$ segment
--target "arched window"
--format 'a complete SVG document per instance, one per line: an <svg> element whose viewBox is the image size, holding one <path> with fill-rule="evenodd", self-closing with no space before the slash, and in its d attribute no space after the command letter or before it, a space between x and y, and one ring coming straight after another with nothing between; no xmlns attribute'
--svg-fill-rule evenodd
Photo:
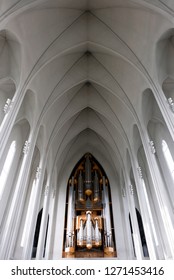
<svg viewBox="0 0 174 280"><path fill-rule="evenodd" d="M142 246L143 252L144 257L149 257L149 256L146 240L144 229L143 223L140 212L135 207L137 219L139 230ZM135 246L134 241L134 237L132 223L130 213L129 214L129 220L131 232L133 248L134 252L134 256L136 257Z"/></svg>
<svg viewBox="0 0 174 280"><path fill-rule="evenodd" d="M134 255L136 258L135 246L134 242L133 231L131 217L129 212L129 221L131 233L132 241L133 249Z"/></svg>
<svg viewBox="0 0 174 280"><path fill-rule="evenodd" d="M172 157L171 153L167 144L165 140L162 140L162 149L167 165L170 172L172 176L173 181L174 179L174 161Z"/></svg>
<svg viewBox="0 0 174 280"><path fill-rule="evenodd" d="M136 209L136 214L139 228L141 240L143 251L144 258L145 257L149 257L148 249L147 245L146 240L144 229L143 223L140 212Z"/></svg>
<svg viewBox="0 0 174 280"><path fill-rule="evenodd" d="M10 146L5 162L2 170L0 176L0 201L2 197L2 196L5 186L6 183L10 172L11 167L13 162L16 149L16 141L13 141Z"/></svg>

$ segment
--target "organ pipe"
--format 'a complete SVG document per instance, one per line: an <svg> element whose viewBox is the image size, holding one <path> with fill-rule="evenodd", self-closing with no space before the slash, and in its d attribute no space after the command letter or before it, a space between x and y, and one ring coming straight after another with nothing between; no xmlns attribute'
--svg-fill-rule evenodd
<svg viewBox="0 0 174 280"><path fill-rule="evenodd" d="M85 223L83 232L84 234L83 239L85 242L86 244L87 236L87 226L85 221Z"/></svg>
<svg viewBox="0 0 174 280"><path fill-rule="evenodd" d="M78 200L80 201L84 201L83 188L83 182L82 171L80 171L78 179Z"/></svg>
<svg viewBox="0 0 174 280"><path fill-rule="evenodd" d="M85 164L85 191L86 195L90 196L92 194L92 190L91 177L91 163L90 161L89 154L87 154Z"/></svg>
<svg viewBox="0 0 174 280"><path fill-rule="evenodd" d="M95 218L95 245L98 246L100 245L100 233L98 225L98 220L99 219Z"/></svg>
<svg viewBox="0 0 174 280"><path fill-rule="evenodd" d="M109 187L105 178L104 172L90 154L86 154L83 158L76 170L72 173L71 179L69 182L69 191L67 199L67 215L65 247L65 256L67 257L78 256L86 253L88 255L95 256L103 253L103 256L113 256L114 252L114 246L112 238L112 220L110 208L109 193Z"/></svg>
<svg viewBox="0 0 174 280"><path fill-rule="evenodd" d="M94 201L98 201L99 199L99 182L97 172L95 169L94 183Z"/></svg>
<svg viewBox="0 0 174 280"><path fill-rule="evenodd" d="M79 246L81 246L83 245L84 233L83 224L83 220L81 219L80 218L80 223L79 236L79 244L78 242Z"/></svg>
<svg viewBox="0 0 174 280"><path fill-rule="evenodd" d="M86 228L87 226L87 235L86 246L89 250L90 249L92 248L92 228L91 215L91 211L87 211L86 216L87 214Z"/></svg>

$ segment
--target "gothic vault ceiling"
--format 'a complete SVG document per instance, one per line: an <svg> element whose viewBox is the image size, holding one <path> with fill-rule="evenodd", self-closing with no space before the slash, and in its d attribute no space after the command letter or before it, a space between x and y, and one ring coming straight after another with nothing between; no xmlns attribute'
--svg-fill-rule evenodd
<svg viewBox="0 0 174 280"><path fill-rule="evenodd" d="M44 140L40 137L37 142L39 149L48 149L51 158L56 163L59 170L69 161L75 161L87 151L94 153L106 167L111 165L114 171L118 171L127 152L133 145L133 128L135 124L141 129L143 121L142 110L142 94L147 89L151 89L156 92L159 84L163 81L164 77L160 76L156 61L157 57L157 44L163 34L173 26L174 5L172 0L163 1L153 0L45 0L0 0L0 21L1 27L0 48L1 70L0 77L1 81L8 80L8 87L12 92L15 85L16 93L15 98L21 101L21 108L16 117L16 123L25 118L29 123L31 128L36 127L43 128Z"/></svg>

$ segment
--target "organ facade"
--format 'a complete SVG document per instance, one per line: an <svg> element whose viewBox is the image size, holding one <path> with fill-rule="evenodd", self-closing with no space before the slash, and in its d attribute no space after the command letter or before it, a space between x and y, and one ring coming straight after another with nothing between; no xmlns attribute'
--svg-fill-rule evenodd
<svg viewBox="0 0 174 280"><path fill-rule="evenodd" d="M90 153L84 154L84 156L76 166L72 173L68 183L67 201L67 205L65 227L64 249L63 253L64 257L83 257L87 256L94 257L112 257L116 256L115 240L114 233L112 213L112 207L109 182L102 168Z"/></svg>

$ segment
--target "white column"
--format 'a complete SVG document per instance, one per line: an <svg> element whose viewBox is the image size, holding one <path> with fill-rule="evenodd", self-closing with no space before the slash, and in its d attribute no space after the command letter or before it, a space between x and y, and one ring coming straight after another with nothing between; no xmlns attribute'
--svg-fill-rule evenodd
<svg viewBox="0 0 174 280"><path fill-rule="evenodd" d="M50 196L50 203L49 214L50 212L49 217L49 223L47 237L47 241L45 251L45 258L46 260L51 259L52 259L52 240L54 227L55 217L54 213L55 207L55 194L56 190L54 189L53 189Z"/></svg>
<svg viewBox="0 0 174 280"><path fill-rule="evenodd" d="M35 188L35 192L33 202L32 212L30 214L30 220L27 226L27 232L24 246L23 250L22 259L30 259L31 257L32 252L34 235L36 226L37 218L37 214L39 210L39 202L41 198L43 186L44 177L45 175L45 170L46 162L43 158L43 160L41 160L40 165L38 172L36 176L36 183L34 187Z"/></svg>
<svg viewBox="0 0 174 280"><path fill-rule="evenodd" d="M11 203L9 212L5 223L1 233L1 241L0 254L0 258L5 259L11 258L14 248L18 232L18 228L19 228L25 200L25 196L27 191L29 174L30 174L30 170L32 159L33 154L35 146L37 134L35 133L30 133L29 139L26 142L23 150L24 152L23 158L19 174L17 180L13 197Z"/></svg>
<svg viewBox="0 0 174 280"><path fill-rule="evenodd" d="M149 168L149 171L152 179L153 185L151 186L154 193L154 197L156 198L156 211L158 214L158 218L162 221L158 223L161 228L161 235L163 239L163 241L165 245L165 250L164 254L166 255L166 259L170 258L174 258L174 232L172 220L173 213L170 204L166 191L157 162L155 157L155 153L152 153L150 149L149 150L149 145L148 140L144 139L141 141L143 142L144 150Z"/></svg>
<svg viewBox="0 0 174 280"><path fill-rule="evenodd" d="M50 182L50 177L48 177L47 183L45 187L44 199L43 208L41 223L40 228L38 243L37 249L36 258L37 259L39 260L43 258L44 247L46 232L47 227L48 213L50 198L51 191Z"/></svg>
<svg viewBox="0 0 174 280"><path fill-rule="evenodd" d="M130 209L128 200L126 192L124 180L122 176L122 172L121 170L120 179L120 184L122 187L120 190L120 196L119 194L120 200L121 216L123 228L124 242L124 258L129 259L134 259L135 257L135 250L132 238L133 238L132 235L130 228L129 217ZM113 194L112 197L113 199ZM121 200L122 197L122 202Z"/></svg>
<svg viewBox="0 0 174 280"><path fill-rule="evenodd" d="M53 174L54 179L53 180L53 185L56 186L52 189L50 197L49 210L49 225L48 229L47 240L45 252L45 259L52 259L53 250L52 246L53 247L52 240L53 242L53 236L55 228L55 212L56 204L55 206L56 200L57 184L57 171L55 170Z"/></svg>
<svg viewBox="0 0 174 280"><path fill-rule="evenodd" d="M68 178L66 178L66 180L60 184L60 183L58 180L57 187L56 197L55 212L55 228L53 238L53 259L61 259L62 257L63 248L64 232L65 219L66 199L66 194L67 182Z"/></svg>
<svg viewBox="0 0 174 280"><path fill-rule="evenodd" d="M141 240L139 229L136 212L134 200L133 195L133 191L131 183L128 177L127 176L126 190L128 201L130 214L132 226L133 234L134 245L135 247L136 258L139 260L143 259L143 254Z"/></svg>
<svg viewBox="0 0 174 280"><path fill-rule="evenodd" d="M146 240L149 254L149 258L152 260L156 260L157 258L156 248L155 241L154 233L152 227L152 222L148 207L146 200L143 183L143 179L142 176L141 171L138 167L137 172L138 170L138 187L136 188L139 201L140 209L141 209L141 213ZM136 177L135 180L136 182Z"/></svg>
<svg viewBox="0 0 174 280"><path fill-rule="evenodd" d="M67 222L67 228L66 235L69 241L68 244L65 245L68 247L74 247L73 240L74 242L74 206L75 202L74 197L74 177L72 177L71 182L71 186L69 188L69 192L68 205Z"/></svg>
<svg viewBox="0 0 174 280"><path fill-rule="evenodd" d="M23 101L24 95L23 96L20 88L18 88L16 92L12 101L12 105L10 109L6 115L4 117L0 127L0 159L1 157L3 152L6 145L12 129L14 125L15 121L21 105Z"/></svg>

